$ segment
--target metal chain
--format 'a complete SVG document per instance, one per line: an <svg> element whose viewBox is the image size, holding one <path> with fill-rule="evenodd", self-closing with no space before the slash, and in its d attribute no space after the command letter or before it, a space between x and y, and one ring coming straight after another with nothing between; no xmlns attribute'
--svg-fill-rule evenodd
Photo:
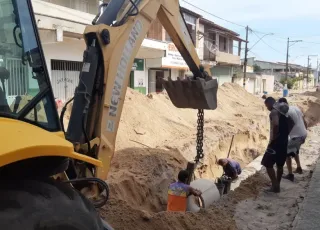
<svg viewBox="0 0 320 230"><path fill-rule="evenodd" d="M197 163L204 157L203 148L203 137L204 119L204 111L203 109L199 109L198 112L197 117L198 115L197 126L197 147L196 145L197 154L195 158L195 162Z"/></svg>

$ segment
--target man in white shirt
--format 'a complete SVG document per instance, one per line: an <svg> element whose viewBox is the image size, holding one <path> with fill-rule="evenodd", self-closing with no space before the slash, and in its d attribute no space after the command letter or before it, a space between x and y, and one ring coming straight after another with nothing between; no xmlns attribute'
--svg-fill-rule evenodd
<svg viewBox="0 0 320 230"><path fill-rule="evenodd" d="M291 117L295 124L289 135L288 147L286 165L287 163L288 173L284 178L290 180L290 181L294 181L294 176L292 168L292 159L290 158L295 158L296 164L297 164L297 168L295 172L296 173L303 174L300 162L299 153L300 148L303 143L304 145L307 135L307 124L304 118L304 116L300 109L296 106L289 106L288 116ZM286 98L281 98L280 100L279 98L279 103L284 103L288 104Z"/></svg>

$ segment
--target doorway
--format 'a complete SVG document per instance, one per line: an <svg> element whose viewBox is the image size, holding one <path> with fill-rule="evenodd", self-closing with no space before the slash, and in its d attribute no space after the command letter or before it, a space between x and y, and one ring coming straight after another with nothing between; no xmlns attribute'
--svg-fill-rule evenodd
<svg viewBox="0 0 320 230"><path fill-rule="evenodd" d="M131 71L130 74L129 82L128 87L132 88L133 90L134 88L134 71Z"/></svg>
<svg viewBox="0 0 320 230"><path fill-rule="evenodd" d="M263 92L266 92L266 79L264 79L263 78L262 83Z"/></svg>
<svg viewBox="0 0 320 230"><path fill-rule="evenodd" d="M164 71L156 71L156 92L158 93L162 92L164 88L162 83L162 79L164 79Z"/></svg>

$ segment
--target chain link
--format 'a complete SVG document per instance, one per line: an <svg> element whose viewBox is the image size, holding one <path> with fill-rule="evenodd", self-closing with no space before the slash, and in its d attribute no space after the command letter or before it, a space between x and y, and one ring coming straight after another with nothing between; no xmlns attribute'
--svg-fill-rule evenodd
<svg viewBox="0 0 320 230"><path fill-rule="evenodd" d="M197 154L195 158L195 162L197 163L204 157L203 148L203 137L204 119L204 111L203 109L199 109L198 112L197 117L198 115L197 126L197 147L196 145Z"/></svg>

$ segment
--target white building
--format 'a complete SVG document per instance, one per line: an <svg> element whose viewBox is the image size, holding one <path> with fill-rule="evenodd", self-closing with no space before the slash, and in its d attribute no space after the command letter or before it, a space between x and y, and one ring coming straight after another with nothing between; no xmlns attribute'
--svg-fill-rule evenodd
<svg viewBox="0 0 320 230"><path fill-rule="evenodd" d="M55 97L64 101L72 96L77 85L80 71L83 53L85 45L82 35L86 26L91 24L98 10L99 0L32 0L35 14L46 59L48 70L49 70ZM148 33L136 57L130 77L129 86L145 94L153 92L161 92L163 89L160 79L170 77L175 80L178 77L184 77L189 68L178 51L160 22L156 20L152 24ZM231 82L233 66L240 66L240 61L241 41L238 34L204 19L199 15L187 9L182 8L183 15L200 59L205 64L209 65L218 71L211 71L218 79L219 83L227 82ZM233 48L235 42L238 42L238 48L234 55Z"/></svg>
<svg viewBox="0 0 320 230"><path fill-rule="evenodd" d="M72 96L77 85L83 57L83 52L85 49L85 43L82 36L86 26L92 23L99 6L99 1L95 0L32 0L32 2L43 48L46 58L46 62L49 72L55 96L64 101ZM145 39L137 55L133 66L133 70L130 76L130 87L137 89L142 93L148 93L148 71L146 67L146 60L156 58L160 58L164 56L164 52L167 48L167 44L153 41L149 39Z"/></svg>

